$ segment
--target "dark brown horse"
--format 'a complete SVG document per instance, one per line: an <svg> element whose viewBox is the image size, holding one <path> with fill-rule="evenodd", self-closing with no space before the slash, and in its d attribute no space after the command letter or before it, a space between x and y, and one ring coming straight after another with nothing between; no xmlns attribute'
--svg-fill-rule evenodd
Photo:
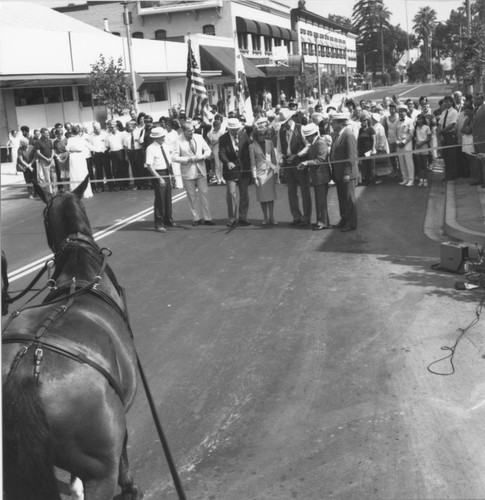
<svg viewBox="0 0 485 500"><path fill-rule="evenodd" d="M131 330L128 324L122 290L106 261L110 252L99 248L93 238L89 222L80 199L87 185L88 178L72 193L61 193L50 198L38 187L39 194L47 205L44 212L47 240L55 256L54 281L56 285L41 304L21 308L9 318L4 327L2 360L4 428L4 488L7 500L60 500L54 469L56 465L82 480L86 500L109 500L114 496L118 483L121 487L123 499L137 500L144 496L135 485L129 472L126 449L127 441L126 413L134 400L136 389L136 356Z"/></svg>
<svg viewBox="0 0 485 500"><path fill-rule="evenodd" d="M2 316L8 314L8 310L9 296L8 292L9 284L8 274L7 267L7 259L5 254L3 250L1 252L1 276L2 280L1 297L1 307L2 311L1 312Z"/></svg>

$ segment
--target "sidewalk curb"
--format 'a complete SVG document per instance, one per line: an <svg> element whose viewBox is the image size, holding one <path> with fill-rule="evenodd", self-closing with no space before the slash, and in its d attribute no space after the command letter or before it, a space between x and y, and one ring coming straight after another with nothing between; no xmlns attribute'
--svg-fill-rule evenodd
<svg viewBox="0 0 485 500"><path fill-rule="evenodd" d="M448 181L446 188L445 214L444 227L444 233L447 235L459 240L466 242L476 243L481 245L485 245L485 233L472 230L461 225L457 220L456 214L457 212L456 208L455 181Z"/></svg>

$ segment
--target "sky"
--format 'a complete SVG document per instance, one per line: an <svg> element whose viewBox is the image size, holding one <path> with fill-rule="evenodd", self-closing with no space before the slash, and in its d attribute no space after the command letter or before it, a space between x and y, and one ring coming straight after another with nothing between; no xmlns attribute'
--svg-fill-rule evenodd
<svg viewBox="0 0 485 500"><path fill-rule="evenodd" d="M406 30L406 9L407 11L407 20L410 32L412 29L414 16L421 7L429 6L437 12L437 21L446 21L449 17L451 10L455 10L464 4L464 0L384 0L384 4L391 13L391 23L394 25L400 24L402 29ZM306 0L306 9L326 17L330 14L344 15L342 16L351 17L353 7L357 0ZM286 0L292 8L297 7L297 0L292 1Z"/></svg>
<svg viewBox="0 0 485 500"><path fill-rule="evenodd" d="M414 16L422 6L429 6L437 12L437 21L446 21L449 17L451 10L456 9L464 4L464 0L384 0L385 5L391 13L391 23L394 25L400 24L402 29L408 31L412 31L413 21ZM320 15L326 17L331 13L351 17L352 9L357 0L306 0L306 6L308 10ZM38 3L51 7L64 6L70 3L85 3L84 1L76 0L38 0ZM297 8L297 0L281 0L288 4L290 8Z"/></svg>

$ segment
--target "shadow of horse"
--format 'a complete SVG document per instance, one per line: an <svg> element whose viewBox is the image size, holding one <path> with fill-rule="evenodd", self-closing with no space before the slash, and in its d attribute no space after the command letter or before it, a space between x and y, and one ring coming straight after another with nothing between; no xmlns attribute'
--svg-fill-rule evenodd
<svg viewBox="0 0 485 500"><path fill-rule="evenodd" d="M4 448L4 491L8 500L61 500L53 466L71 473L71 488L83 486L85 500L104 500L113 498L119 483L123 500L139 500L143 495L130 474L127 456L127 430L126 413L134 401L137 386L136 355L132 332L128 322L123 292L107 262L111 251L99 248L95 241L81 199L88 182L88 178L72 193L60 193L50 197L36 185L36 191L46 204L44 219L48 243L55 255L55 266L51 282L55 284L41 304L23 306L10 316L4 327L2 357Z"/></svg>

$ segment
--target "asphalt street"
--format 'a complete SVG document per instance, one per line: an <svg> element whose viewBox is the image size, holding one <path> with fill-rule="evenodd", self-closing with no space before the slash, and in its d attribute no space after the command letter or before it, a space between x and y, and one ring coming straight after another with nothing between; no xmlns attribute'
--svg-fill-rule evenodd
<svg viewBox="0 0 485 500"><path fill-rule="evenodd" d="M430 221L439 220L439 215L427 213L429 190L421 188L403 188L390 178L377 187L358 187L359 230L346 234L336 230L318 232L290 227L285 185L279 186L275 212L279 225L271 229L261 226L261 214L251 190L250 227L226 228L225 187L210 187L211 210L218 225L191 227L186 198L174 203L175 220L182 225L162 235L154 232L151 213L98 241L114 251L110 263L127 291L130 315L140 357L145 368L167 437L189 499L391 499L485 498L485 484L480 473L485 465L482 443L485 393L482 327L471 329L461 342L455 358L456 373L452 376L435 376L426 370L428 364L444 355L441 346L452 345L459 331L473 320L480 294L454 291L455 276L430 269L439 258L439 241L428 238ZM130 456L134 475L149 500L176 498L142 387L129 416ZM48 254L39 202L19 198L18 189L2 191L2 248L6 251L11 272ZM101 194L84 202L95 233L152 206L152 191ZM330 190L330 215L334 224L338 219L335 189ZM32 275L13 281L11 289L21 288ZM435 367L448 372L451 366L446 362Z"/></svg>

